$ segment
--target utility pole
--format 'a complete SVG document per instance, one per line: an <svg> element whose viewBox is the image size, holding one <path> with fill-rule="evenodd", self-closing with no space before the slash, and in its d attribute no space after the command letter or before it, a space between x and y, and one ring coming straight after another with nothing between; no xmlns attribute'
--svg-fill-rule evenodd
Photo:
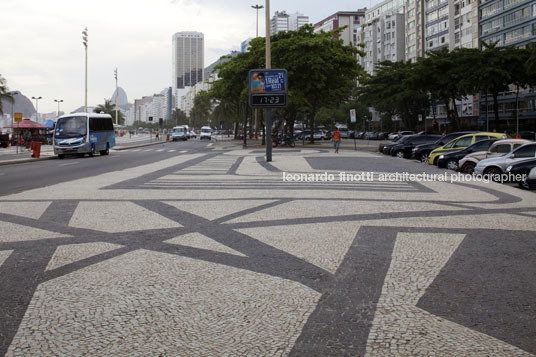
<svg viewBox="0 0 536 357"><path fill-rule="evenodd" d="M265 7L257 4L253 6L250 6L255 9L256 9L256 38L258 38L258 27L259 29L258 22L258 15L259 9L263 9ZM257 108L254 109L255 117L255 125L254 123L255 138L259 137L258 136L258 112Z"/></svg>
<svg viewBox="0 0 536 357"><path fill-rule="evenodd" d="M116 83L116 90L115 103L116 121L116 125L120 124L119 123L118 110L118 94L119 96L118 89L118 72L117 67L114 72L114 75Z"/></svg>
<svg viewBox="0 0 536 357"><path fill-rule="evenodd" d="M271 69L271 51L270 49L271 45L270 41L271 37L270 24L270 0L265 0L265 4L266 10L265 9L266 29L266 64L265 69ZM272 131L271 114L271 109L267 107L266 112L266 161L271 163L272 159L272 136L271 129Z"/></svg>
<svg viewBox="0 0 536 357"><path fill-rule="evenodd" d="M88 32L87 26L82 33L83 35L83 42L85 49L85 111L87 114L88 108L87 102L88 82Z"/></svg>

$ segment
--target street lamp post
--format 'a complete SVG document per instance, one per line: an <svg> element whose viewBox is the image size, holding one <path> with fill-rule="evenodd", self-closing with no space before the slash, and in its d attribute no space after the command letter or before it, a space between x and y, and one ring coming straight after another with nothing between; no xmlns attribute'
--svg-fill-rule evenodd
<svg viewBox="0 0 536 357"><path fill-rule="evenodd" d="M57 114L59 118L60 115L60 103L64 101L61 98L60 100L56 99L53 101L57 102L58 107Z"/></svg>
<svg viewBox="0 0 536 357"><path fill-rule="evenodd" d="M265 7L264 6L256 4L257 5L251 6L254 9L256 9L256 38L258 38L258 15L259 9L263 9ZM256 140L258 136L258 111L256 107L254 111L255 113L255 123L254 125L255 135Z"/></svg>
<svg viewBox="0 0 536 357"><path fill-rule="evenodd" d="M85 48L85 112L87 113L87 98L88 84L87 86L88 78L88 74L87 76L88 70L88 31L87 27L82 31L83 37L83 44Z"/></svg>
<svg viewBox="0 0 536 357"><path fill-rule="evenodd" d="M266 34L266 58L265 69L271 69L271 54L270 47L271 45L270 41L271 37L270 24L270 0L265 0L265 4ZM271 114L271 109L267 107L266 112L266 161L271 163L272 159L272 136L271 129L272 131Z"/></svg>
<svg viewBox="0 0 536 357"><path fill-rule="evenodd" d="M38 97L32 97L32 99L35 99L36 103L36 121L39 122L38 106L38 100L43 98L40 96Z"/></svg>
<svg viewBox="0 0 536 357"><path fill-rule="evenodd" d="M115 99L115 103L116 121L116 125L118 125L119 124L118 119L118 94L119 96L118 89L118 72L117 67L114 72L114 75L116 83L116 90L115 94L116 94Z"/></svg>

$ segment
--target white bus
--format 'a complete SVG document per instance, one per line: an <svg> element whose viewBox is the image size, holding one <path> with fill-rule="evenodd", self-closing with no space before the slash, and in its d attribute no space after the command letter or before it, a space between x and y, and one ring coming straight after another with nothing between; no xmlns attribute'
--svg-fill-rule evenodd
<svg viewBox="0 0 536 357"><path fill-rule="evenodd" d="M108 114L86 113L72 113L74 114L63 115L57 120L54 132L53 144L54 152L62 160L66 154L75 154L82 157L86 154L91 157L98 151L103 155L108 155L111 148L115 146L115 137L112 117Z"/></svg>

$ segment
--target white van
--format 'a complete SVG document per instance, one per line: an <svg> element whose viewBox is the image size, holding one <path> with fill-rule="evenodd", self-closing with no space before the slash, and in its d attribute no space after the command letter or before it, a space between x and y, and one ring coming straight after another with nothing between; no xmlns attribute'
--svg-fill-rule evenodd
<svg viewBox="0 0 536 357"><path fill-rule="evenodd" d="M172 141L182 140L185 141L188 139L188 135L187 128L184 126L177 126L173 128L170 134Z"/></svg>
<svg viewBox="0 0 536 357"><path fill-rule="evenodd" d="M211 140L211 136L212 130L209 126L204 126L201 128L200 135L200 140L205 139Z"/></svg>

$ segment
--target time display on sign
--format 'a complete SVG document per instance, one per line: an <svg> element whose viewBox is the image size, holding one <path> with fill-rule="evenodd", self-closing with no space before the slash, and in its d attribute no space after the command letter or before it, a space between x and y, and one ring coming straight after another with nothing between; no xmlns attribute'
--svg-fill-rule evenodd
<svg viewBox="0 0 536 357"><path fill-rule="evenodd" d="M286 104L286 98L285 94L265 94L261 95L253 95L252 98L252 104L254 105L273 106L285 106Z"/></svg>

